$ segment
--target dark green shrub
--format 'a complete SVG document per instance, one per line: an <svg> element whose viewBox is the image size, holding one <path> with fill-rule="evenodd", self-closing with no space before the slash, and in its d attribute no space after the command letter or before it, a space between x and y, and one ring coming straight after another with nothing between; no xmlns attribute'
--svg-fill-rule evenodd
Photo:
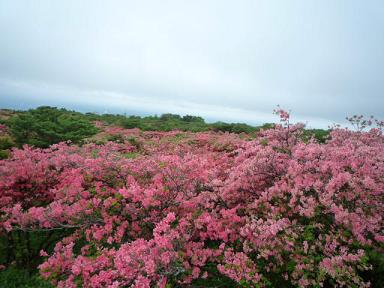
<svg viewBox="0 0 384 288"><path fill-rule="evenodd" d="M246 124L244 123L229 123L221 122L217 122L212 124L211 123L213 131L218 131L234 133L251 133L256 131L258 129L254 127Z"/></svg>
<svg viewBox="0 0 384 288"><path fill-rule="evenodd" d="M11 266L6 269L0 272L0 287L9 288L22 288L20 287L29 288L49 288L53 287L49 282L41 278L37 271L31 272L26 269L21 269L14 266Z"/></svg>
<svg viewBox="0 0 384 288"><path fill-rule="evenodd" d="M24 113L19 114L11 118L7 123L10 129L11 134L15 138L16 144L20 146L26 144L44 148L56 143L63 141L71 141L75 143L80 143L84 138L92 136L98 131L82 114L62 109L58 109L54 107L48 107L44 106L36 109L31 109Z"/></svg>
<svg viewBox="0 0 384 288"><path fill-rule="evenodd" d="M9 149L15 146L16 144L12 139L10 136L6 135L4 136L0 136L0 150L4 150Z"/></svg>
<svg viewBox="0 0 384 288"><path fill-rule="evenodd" d="M0 150L0 161L1 159L5 159L9 158L10 154L11 153L7 150Z"/></svg>

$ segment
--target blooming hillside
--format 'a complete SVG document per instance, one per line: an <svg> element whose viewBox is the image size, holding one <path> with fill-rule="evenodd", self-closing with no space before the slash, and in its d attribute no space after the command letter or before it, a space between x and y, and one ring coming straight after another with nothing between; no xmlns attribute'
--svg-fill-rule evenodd
<svg viewBox="0 0 384 288"><path fill-rule="evenodd" d="M235 134L208 132L142 132L136 129L110 128L97 123L102 132L81 147L62 143L43 149L32 148L14 149L10 159L0 161L0 220L3 237L7 237L11 249L22 236L25 245L24 253L13 253L9 248L4 267L24 257L32 264L40 261L39 270L42 277L58 287L307 287L367 287L380 284L380 262L383 258L384 238L384 140L381 123L365 132L334 128L325 144L304 136L303 124L289 124L289 114L278 109L282 123L271 129L261 131L254 140ZM33 235L40 235L40 245ZM361 119L351 119L361 124Z"/></svg>

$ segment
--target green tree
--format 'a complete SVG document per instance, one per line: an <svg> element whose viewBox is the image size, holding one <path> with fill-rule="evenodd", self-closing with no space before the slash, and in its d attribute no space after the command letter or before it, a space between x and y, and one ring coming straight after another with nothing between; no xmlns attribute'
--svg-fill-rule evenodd
<svg viewBox="0 0 384 288"><path fill-rule="evenodd" d="M80 143L85 138L94 135L98 130L80 113L69 111L65 109L58 109L55 107L42 106L17 115L8 120L7 124L9 127L12 135L19 146L26 144L44 148L56 143L69 140L75 143Z"/></svg>

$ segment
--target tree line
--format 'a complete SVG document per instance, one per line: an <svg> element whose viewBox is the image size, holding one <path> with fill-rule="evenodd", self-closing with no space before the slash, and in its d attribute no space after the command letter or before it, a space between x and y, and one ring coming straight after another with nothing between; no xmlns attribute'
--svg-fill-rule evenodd
<svg viewBox="0 0 384 288"><path fill-rule="evenodd" d="M69 141L75 144L82 144L85 139L96 134L99 130L94 124L96 120L107 125L114 125L129 129L133 128L137 128L143 131L167 131L176 130L196 132L212 131L219 132L238 133L255 134L262 129L268 129L273 128L275 124L269 123L259 126L253 126L243 123L229 123L223 122L207 123L202 117L198 116L186 115L182 116L177 114L168 113L157 116L144 116L112 114L82 113L61 108L46 106L42 106L37 108L23 111L2 110L0 114L4 114L8 117L0 117L0 124L3 128L0 132L0 158L7 158L9 153L9 149L13 147L21 147L25 144L41 148L46 148L53 144L65 141ZM316 129L306 130L307 137L311 136L315 136L319 141L324 142L328 134L328 130Z"/></svg>

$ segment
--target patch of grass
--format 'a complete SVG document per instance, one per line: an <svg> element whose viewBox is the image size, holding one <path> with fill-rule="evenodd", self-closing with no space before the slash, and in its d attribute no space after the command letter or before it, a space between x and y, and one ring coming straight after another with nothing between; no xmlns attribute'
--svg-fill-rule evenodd
<svg viewBox="0 0 384 288"><path fill-rule="evenodd" d="M141 153L135 152L127 152L129 153L124 153L123 156L124 158L131 159L137 158L140 154Z"/></svg>

